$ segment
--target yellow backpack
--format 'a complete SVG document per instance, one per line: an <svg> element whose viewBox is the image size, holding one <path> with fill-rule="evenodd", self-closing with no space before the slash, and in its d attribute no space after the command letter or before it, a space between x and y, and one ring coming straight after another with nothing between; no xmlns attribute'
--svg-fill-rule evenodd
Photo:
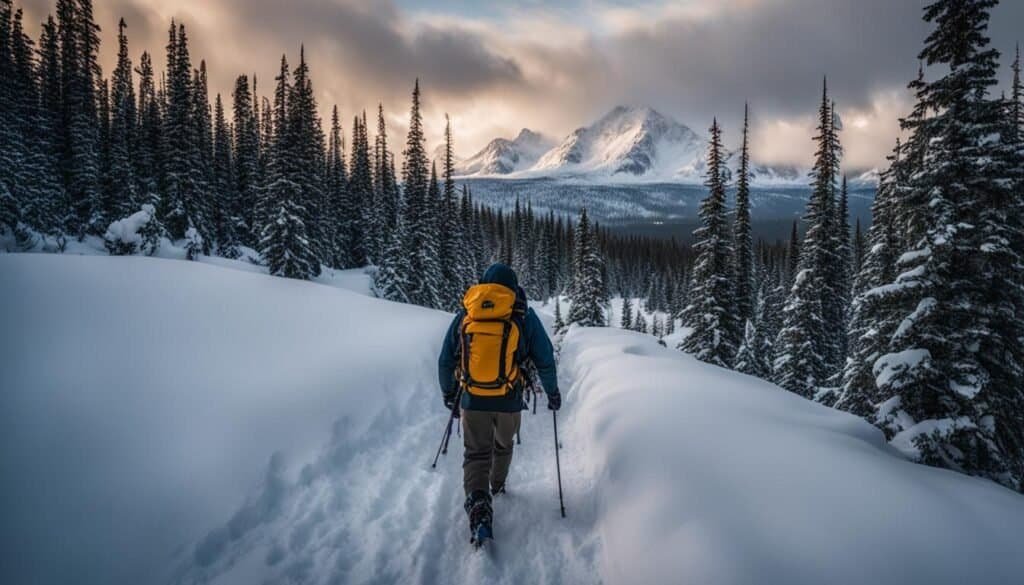
<svg viewBox="0 0 1024 585"><path fill-rule="evenodd" d="M469 288L463 298L465 314L460 331L460 381L464 390L473 395L485 397L498 397L507 395L520 375L515 358L515 352L519 344L520 330L513 317L516 299L516 292L500 284L479 284Z"/></svg>

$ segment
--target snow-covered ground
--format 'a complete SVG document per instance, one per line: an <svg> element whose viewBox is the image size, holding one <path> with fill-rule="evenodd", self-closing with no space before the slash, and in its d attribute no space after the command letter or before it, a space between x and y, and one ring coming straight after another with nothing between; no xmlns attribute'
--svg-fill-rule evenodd
<svg viewBox="0 0 1024 585"><path fill-rule="evenodd" d="M1014 583L1024 572L1024 498L990 482L911 464L888 447L874 427L751 378L701 364L647 336L618 330L572 329L562 342L560 371L566 405L559 417L568 519L559 518L550 414L525 415L522 441L510 476L510 493L496 501L497 547L485 555L470 551L463 513L459 441L434 471L429 465L446 420L436 388L436 355L449 315L365 297L368 282L362 273L328 274L327 285L267 277L235 261L210 263L134 257L0 254L0 472L0 582L5 583L654 583Z"/></svg>
<svg viewBox="0 0 1024 585"><path fill-rule="evenodd" d="M603 541L602 574L609 583L961 584L966 583L1017 584L1024 573L1024 497L992 482L910 463L888 447L879 431L859 418L812 403L766 382L711 366L659 345L650 337L621 330L572 330L564 341L561 366L572 385L568 390L570 440L588 445L588 472L597 495L596 529Z"/></svg>

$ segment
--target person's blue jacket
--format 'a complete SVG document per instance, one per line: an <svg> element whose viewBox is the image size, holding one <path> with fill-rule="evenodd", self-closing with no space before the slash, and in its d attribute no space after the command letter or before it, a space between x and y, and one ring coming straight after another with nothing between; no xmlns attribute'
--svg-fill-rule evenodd
<svg viewBox="0 0 1024 585"><path fill-rule="evenodd" d="M532 308L525 307L526 301L525 295L518 285L518 280L514 270L503 264L494 264L485 271L480 284L500 284L518 292L517 304L521 304L525 309L521 325L521 333L516 353L517 363L522 364L527 360L532 360L544 390L550 396L558 394L557 375L553 346L540 320ZM465 313L460 310L455 316L446 333L438 362L438 373L441 392L445 394L457 391L458 383L454 375L459 359L458 353L460 329ZM516 412L526 408L521 392L512 392L502 397L482 397L463 392L461 400L461 408L468 410L507 412Z"/></svg>

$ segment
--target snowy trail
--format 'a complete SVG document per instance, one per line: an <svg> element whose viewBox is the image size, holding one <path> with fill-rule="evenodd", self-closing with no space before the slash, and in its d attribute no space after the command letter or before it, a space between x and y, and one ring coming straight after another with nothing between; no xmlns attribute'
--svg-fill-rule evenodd
<svg viewBox="0 0 1024 585"><path fill-rule="evenodd" d="M357 271L330 275L330 286L292 281L209 264L154 259L0 254L0 322L8 326L0 340L0 476L0 582L53 584L454 583L704 583L715 585L999 584L1019 582L1024 570L1024 498L992 482L911 463L895 453L878 430L861 419L818 405L768 383L699 362L642 334L612 329L571 328L563 340L559 370L565 406L558 416L568 519L559 516L550 412L524 413L523 436L511 469L509 494L495 500L496 547L482 554L471 549L462 501L459 437L434 471L429 467L447 417L436 388L436 354L450 315L365 297L367 276Z"/></svg>
<svg viewBox="0 0 1024 585"><path fill-rule="evenodd" d="M346 421L337 422L331 440L314 462L301 469L298 482L290 483L270 468L265 485L225 525L213 530L184 563L177 578L180 582L253 583L275 575L298 582L365 583L598 583L600 551L593 486L584 469L585 458L571 425L571 408L559 414L563 479L568 517L562 520L559 513L551 417L543 398L536 415L524 410L522 445L517 445L509 480L509 492L494 499L496 542L486 551L472 550L462 504L461 437L453 433L448 454L441 456L436 470L429 466L443 430L445 415L433 381L434 363L421 364L421 383L408 392L387 391L392 396L406 396L375 417L367 429L352 433Z"/></svg>

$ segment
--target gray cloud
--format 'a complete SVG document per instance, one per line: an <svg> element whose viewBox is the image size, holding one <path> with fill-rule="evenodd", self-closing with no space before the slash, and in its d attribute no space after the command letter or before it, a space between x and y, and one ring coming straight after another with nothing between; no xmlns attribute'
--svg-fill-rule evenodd
<svg viewBox="0 0 1024 585"><path fill-rule="evenodd" d="M174 17L188 25L194 63L207 59L213 91L228 94L239 73L257 73L263 95L269 95L281 53L293 63L303 42L324 113L336 102L346 117L383 101L394 128L393 142L401 137L413 78L422 78L429 136L439 137L444 110L454 114L459 150L466 154L498 134L511 135L524 125L559 136L619 103L649 104L703 131L715 114L735 133L744 100L750 100L763 134L757 142L767 159L798 160L810 151L809 140L798 140L815 109L825 74L843 113L860 121L846 132L852 164L880 162L896 133L896 119L906 106L905 85L917 69L916 55L929 28L919 19L924 2L874 0L693 0L684 4L655 2L637 7L580 0L553 8L515 6L463 13L415 3L404 9L390 1L312 0L285 2L273 0L108 0L96 3L97 18L104 30L103 64L109 72L116 48L111 38L119 15L126 17L133 57L149 49L161 67L169 18ZM1024 1L1005 2L994 12L991 33L997 48L1008 54L1024 16ZM52 0L25 0L30 21L41 19L52 7Z"/></svg>

